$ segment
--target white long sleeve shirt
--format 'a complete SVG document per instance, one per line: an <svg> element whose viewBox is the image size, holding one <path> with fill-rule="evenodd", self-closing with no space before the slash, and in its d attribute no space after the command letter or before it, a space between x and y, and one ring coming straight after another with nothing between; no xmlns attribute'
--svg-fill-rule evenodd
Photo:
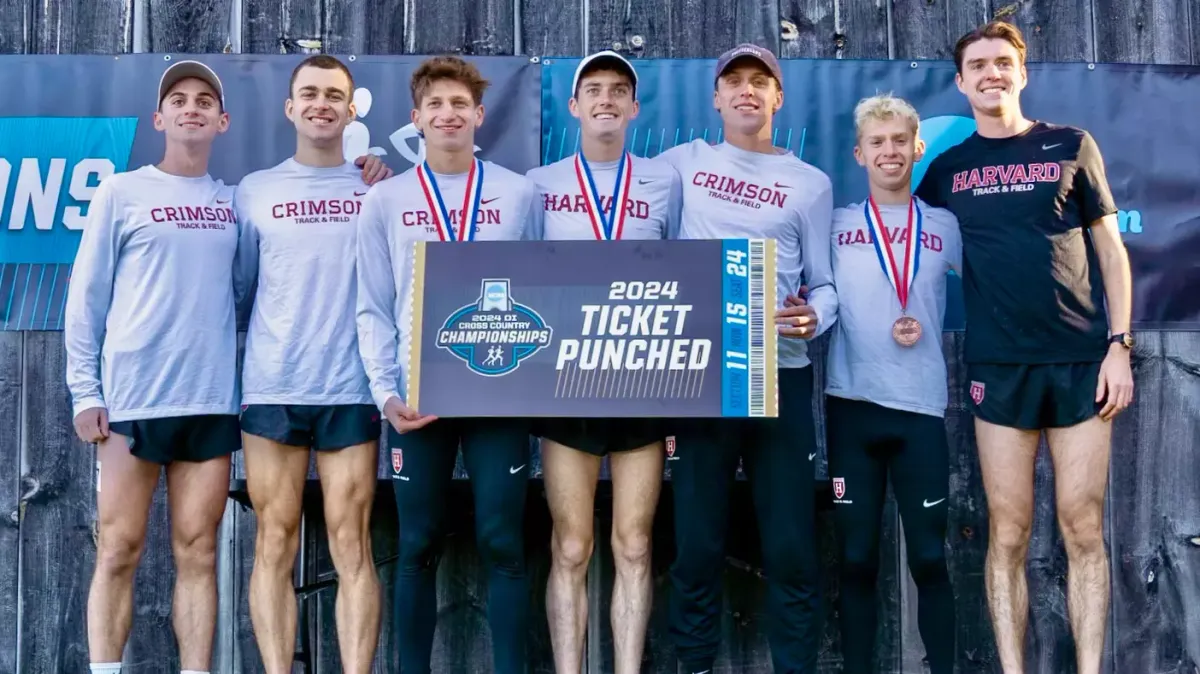
<svg viewBox="0 0 1200 674"><path fill-rule="evenodd" d="M435 220L414 168L372 186L364 199L359 219L357 247L357 322L359 349L369 378L373 399L381 411L389 397L407 400L407 376L403 366L407 361L411 344L413 249L415 241L439 241ZM474 241L514 240L542 240L542 206L536 186L528 178L491 162L483 161L484 175ZM435 173L436 182L454 224L459 223L468 174L447 175ZM454 245L472 245L468 241Z"/></svg>
<svg viewBox="0 0 1200 674"><path fill-rule="evenodd" d="M238 237L232 188L210 177L179 177L149 166L108 177L99 185L91 204L70 280L65 311L66 377L75 415L92 408L107 408L110 422L202 414L237 414L239 393L236 372L236 333L232 268Z"/></svg>
<svg viewBox="0 0 1200 674"><path fill-rule="evenodd" d="M828 330L837 319L838 301L834 285L829 243L833 209L831 180L824 172L789 153L767 154L747 151L725 143L711 145L699 139L676 146L657 156L673 165L682 178L683 197L681 239L759 238L777 240L777 308L782 308L788 294L796 294L804 278L808 287L808 303L814 308L818 321L816 337ZM806 340L782 336L778 341L779 368L799 368L810 364Z"/></svg>

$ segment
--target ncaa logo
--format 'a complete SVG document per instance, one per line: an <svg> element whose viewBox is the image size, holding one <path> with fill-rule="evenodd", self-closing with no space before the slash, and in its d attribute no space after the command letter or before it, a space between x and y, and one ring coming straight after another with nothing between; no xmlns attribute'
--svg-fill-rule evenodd
<svg viewBox="0 0 1200 674"><path fill-rule="evenodd" d="M463 361L471 371L484 376L501 376L516 370L522 362L550 344L553 332L539 313L527 306L515 302L511 296L511 279L483 279L478 300L457 310L445 322L436 335L437 346L448 351Z"/></svg>
<svg viewBox="0 0 1200 674"><path fill-rule="evenodd" d="M985 392L985 387L984 383L976 381L971 381L970 386L970 394L971 398L975 403L977 405L981 404L984 398Z"/></svg>
<svg viewBox="0 0 1200 674"><path fill-rule="evenodd" d="M844 478L836 477L832 479L832 481L835 497L839 499L843 498L846 491Z"/></svg>

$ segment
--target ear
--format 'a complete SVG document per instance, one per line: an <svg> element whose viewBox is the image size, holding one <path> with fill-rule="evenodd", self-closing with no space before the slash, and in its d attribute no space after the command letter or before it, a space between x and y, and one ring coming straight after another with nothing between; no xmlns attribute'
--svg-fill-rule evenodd
<svg viewBox="0 0 1200 674"><path fill-rule="evenodd" d="M1022 81L1021 82L1020 90L1024 90L1028 82L1028 73L1025 65L1022 65L1021 68Z"/></svg>
<svg viewBox="0 0 1200 674"><path fill-rule="evenodd" d="M713 101L713 107L718 110L720 109L719 100L719 90L714 89L712 103Z"/></svg>
<svg viewBox="0 0 1200 674"><path fill-rule="evenodd" d="M963 80L961 73L956 73L955 78L955 83L958 89L961 93L965 95L966 93Z"/></svg>
<svg viewBox="0 0 1200 674"><path fill-rule="evenodd" d="M420 122L420 111L416 108L411 110L410 116L410 120L413 125L420 130L422 129Z"/></svg>
<svg viewBox="0 0 1200 674"><path fill-rule="evenodd" d="M357 109L354 102L350 102L348 106L348 121L354 121L357 117Z"/></svg>
<svg viewBox="0 0 1200 674"><path fill-rule="evenodd" d="M857 142L855 146L853 152L856 160L859 165L865 167L866 163L865 158Z"/></svg>
<svg viewBox="0 0 1200 674"><path fill-rule="evenodd" d="M482 126L484 120L485 114L485 107L481 104L476 107L476 127Z"/></svg>
<svg viewBox="0 0 1200 674"><path fill-rule="evenodd" d="M631 113L629 117L630 120L636 119L640 112L640 105L638 101L634 99L631 109Z"/></svg>
<svg viewBox="0 0 1200 674"><path fill-rule="evenodd" d="M784 95L782 90L778 89L776 93L776 97L775 106L773 112L778 112L782 107L784 99Z"/></svg>
<svg viewBox="0 0 1200 674"><path fill-rule="evenodd" d="M153 113L153 123L155 130L160 131L164 131L166 127L165 120L163 116L158 110Z"/></svg>
<svg viewBox="0 0 1200 674"><path fill-rule="evenodd" d="M924 140L918 137L914 146L914 162L920 162L924 156L926 149L926 144Z"/></svg>
<svg viewBox="0 0 1200 674"><path fill-rule="evenodd" d="M568 105L570 113L576 118L580 118L578 103L576 97L571 97L569 100Z"/></svg>
<svg viewBox="0 0 1200 674"><path fill-rule="evenodd" d="M230 123L230 117L228 112L222 112L219 118L218 123L218 133L222 133L222 134L228 130Z"/></svg>
<svg viewBox="0 0 1200 674"><path fill-rule="evenodd" d="M294 112L294 105L293 101L290 97L285 100L284 108L285 116L289 121L294 122L293 116Z"/></svg>

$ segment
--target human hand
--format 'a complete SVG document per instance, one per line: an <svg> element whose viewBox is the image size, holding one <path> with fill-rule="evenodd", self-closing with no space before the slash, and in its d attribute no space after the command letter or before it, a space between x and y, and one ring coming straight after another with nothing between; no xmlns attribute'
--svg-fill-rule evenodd
<svg viewBox="0 0 1200 674"><path fill-rule="evenodd" d="M423 416L407 406L397 397L393 396L386 401L383 411L385 417L398 433L404 433L421 428L436 420L437 416L429 415Z"/></svg>
<svg viewBox="0 0 1200 674"><path fill-rule="evenodd" d="M805 299L795 295L788 295L782 308L775 313L776 323L780 326L778 330L780 336L807 339L811 339L816 335L818 320L815 309L807 303ZM802 287L801 292L805 292L806 288Z"/></svg>
<svg viewBox="0 0 1200 674"><path fill-rule="evenodd" d="M371 154L367 154L357 158L353 164L363 169L362 176L363 181L369 186L390 178L393 174L392 169L386 165L380 157Z"/></svg>
<svg viewBox="0 0 1200 674"><path fill-rule="evenodd" d="M1131 354L1130 349L1118 344L1110 345L1109 353L1102 363L1098 378L1095 402L1106 401L1098 415L1105 421L1110 421L1132 403L1134 389L1130 362Z"/></svg>
<svg viewBox="0 0 1200 674"><path fill-rule="evenodd" d="M97 443L109 437L108 411L102 407L95 407L80 412L74 419L74 427L78 436L83 442L92 443Z"/></svg>

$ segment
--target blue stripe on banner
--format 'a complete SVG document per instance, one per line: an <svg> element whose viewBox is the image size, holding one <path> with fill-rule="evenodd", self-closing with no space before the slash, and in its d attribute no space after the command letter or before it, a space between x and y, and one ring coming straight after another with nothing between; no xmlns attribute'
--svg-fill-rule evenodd
<svg viewBox="0 0 1200 674"><path fill-rule="evenodd" d="M63 321L71 264L33 264L1 263L0 269L0 330L10 331L33 330L61 330Z"/></svg>
<svg viewBox="0 0 1200 674"><path fill-rule="evenodd" d="M727 239L723 241L722 268L723 303L722 344L722 417L745 417L749 415L749 384L748 353L750 344L748 315L749 301L749 244L747 240Z"/></svg>

